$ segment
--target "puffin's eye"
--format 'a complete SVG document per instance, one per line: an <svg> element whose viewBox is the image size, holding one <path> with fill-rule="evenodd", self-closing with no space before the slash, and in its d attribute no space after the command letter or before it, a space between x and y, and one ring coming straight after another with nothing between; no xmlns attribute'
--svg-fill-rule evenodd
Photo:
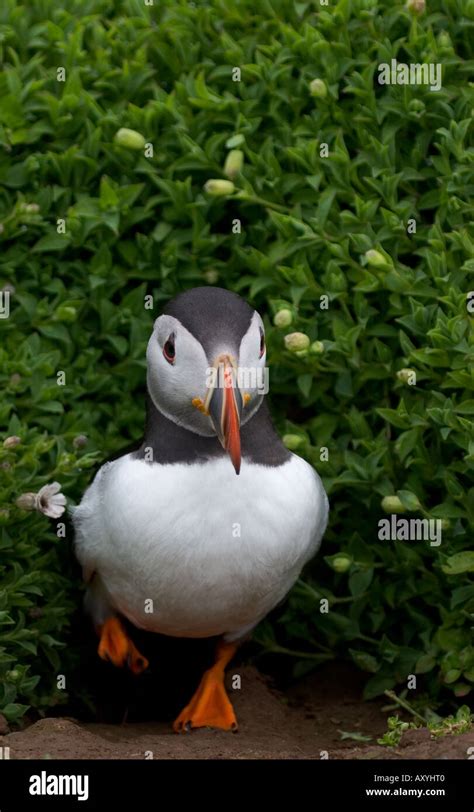
<svg viewBox="0 0 474 812"><path fill-rule="evenodd" d="M260 352L259 357L261 358L263 355L265 351L265 337L263 332L260 328Z"/></svg>
<svg viewBox="0 0 474 812"><path fill-rule="evenodd" d="M168 338L163 347L163 354L168 363L173 364L175 359L175 349L174 332Z"/></svg>

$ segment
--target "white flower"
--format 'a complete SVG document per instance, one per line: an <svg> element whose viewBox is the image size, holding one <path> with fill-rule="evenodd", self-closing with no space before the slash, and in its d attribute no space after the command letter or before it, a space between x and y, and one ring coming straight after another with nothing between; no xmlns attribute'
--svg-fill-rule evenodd
<svg viewBox="0 0 474 812"><path fill-rule="evenodd" d="M65 511L66 497L61 492L61 486L57 481L53 483L43 486L35 496L35 508L47 516L54 519L60 518Z"/></svg>
<svg viewBox="0 0 474 812"><path fill-rule="evenodd" d="M21 494L16 500L15 505L22 510L36 510L51 518L56 519L63 515L67 501L65 496L61 492L61 486L57 481L43 486L37 493L30 492Z"/></svg>

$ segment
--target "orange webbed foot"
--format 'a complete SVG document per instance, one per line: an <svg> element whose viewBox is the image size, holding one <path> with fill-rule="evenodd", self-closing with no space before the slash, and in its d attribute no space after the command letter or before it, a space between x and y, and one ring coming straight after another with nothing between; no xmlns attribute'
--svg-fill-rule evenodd
<svg viewBox="0 0 474 812"><path fill-rule="evenodd" d="M142 673L149 665L148 661L138 650L132 641L128 636L122 623L117 617L109 617L99 629L100 636L100 640L98 648L98 654L104 660L112 662L115 666L120 667L127 665L133 673L138 674Z"/></svg>
<svg viewBox="0 0 474 812"><path fill-rule="evenodd" d="M236 731L238 727L234 711L223 684L211 677L210 672L206 672L198 689L190 701L178 716L173 725L174 732L184 732L188 729L202 727L211 727Z"/></svg>
<svg viewBox="0 0 474 812"><path fill-rule="evenodd" d="M224 669L236 650L236 645L223 643L218 648L216 662L203 676L198 688L190 701L178 716L173 725L174 731L178 733L185 732L193 728L206 727L211 727L234 732L238 730L237 720L231 703L227 695L224 683Z"/></svg>

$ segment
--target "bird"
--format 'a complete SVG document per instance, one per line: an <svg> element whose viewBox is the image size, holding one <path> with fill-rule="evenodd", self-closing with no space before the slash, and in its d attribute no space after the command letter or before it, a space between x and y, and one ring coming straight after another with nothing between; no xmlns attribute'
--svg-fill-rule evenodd
<svg viewBox="0 0 474 812"><path fill-rule="evenodd" d="M119 667L126 666L137 675L150 665L129 637L128 626L171 637L217 639L214 660L172 726L179 733L202 727L236 731L239 725L225 686L225 670L239 647L264 617L287 596L304 566L318 551L328 522L329 503L322 481L312 466L285 446L273 425L266 399L268 384L264 322L258 312L235 292L209 285L186 290L167 303L156 320L146 349L146 417L144 435L136 449L102 465L74 511L75 549L86 582L85 609L91 618L99 639L98 655Z"/></svg>

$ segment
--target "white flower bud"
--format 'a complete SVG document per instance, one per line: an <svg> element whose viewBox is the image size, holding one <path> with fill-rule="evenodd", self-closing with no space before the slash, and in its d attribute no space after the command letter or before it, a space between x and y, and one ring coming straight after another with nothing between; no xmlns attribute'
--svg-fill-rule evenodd
<svg viewBox="0 0 474 812"><path fill-rule="evenodd" d="M212 196L226 196L231 195L235 192L235 187L232 181L228 180L216 179L209 179L204 186L204 189L206 193Z"/></svg>
<svg viewBox="0 0 474 812"><path fill-rule="evenodd" d="M36 494L29 492L23 494L17 498L15 503L17 507L23 510L36 510Z"/></svg>
<svg viewBox="0 0 474 812"><path fill-rule="evenodd" d="M412 369L408 368L403 368L396 373L398 379L404 383L413 384L411 383L416 383L416 371Z"/></svg>
<svg viewBox="0 0 474 812"><path fill-rule="evenodd" d="M134 130L126 128L121 128L116 133L114 137L114 142L120 146L134 150L141 150L145 147L146 139L140 133Z"/></svg>
<svg viewBox="0 0 474 812"><path fill-rule="evenodd" d="M278 311L275 315L273 321L274 325L279 328L286 328L292 323L293 317L292 310L284 308Z"/></svg>
<svg viewBox="0 0 474 812"><path fill-rule="evenodd" d="M412 13L416 15L420 15L424 13L426 6L425 0L407 0L406 5L406 9Z"/></svg>
<svg viewBox="0 0 474 812"><path fill-rule="evenodd" d="M3 443L3 447L6 449L14 448L15 447L19 444L21 443L21 438L17 436L9 436L11 437L6 438Z"/></svg>
<svg viewBox="0 0 474 812"><path fill-rule="evenodd" d="M299 332L295 332L293 333L287 334L284 338L285 345L288 350L292 352L296 352L300 351L307 350L310 344L310 339L306 334Z"/></svg>
<svg viewBox="0 0 474 812"><path fill-rule="evenodd" d="M393 495L383 497L381 504L383 510L388 513L402 513L406 511L405 507L397 495Z"/></svg>
<svg viewBox="0 0 474 812"><path fill-rule="evenodd" d="M239 174L243 166L244 154L241 150L233 149L228 154L225 162L224 169L224 174L232 180Z"/></svg>
<svg viewBox="0 0 474 812"><path fill-rule="evenodd" d="M304 443L304 438L299 435L293 434L285 434L282 439L285 446L290 450L294 451Z"/></svg>
<svg viewBox="0 0 474 812"><path fill-rule="evenodd" d="M313 354L323 354L325 350L324 343L320 341L316 341L311 344L310 348L310 352Z"/></svg>
<svg viewBox="0 0 474 812"><path fill-rule="evenodd" d="M324 81L316 77L310 84L310 92L313 97L321 98L322 99L326 98L327 94L327 87Z"/></svg>
<svg viewBox="0 0 474 812"><path fill-rule="evenodd" d="M365 252L365 256L367 261L369 265L376 267L380 267L388 264L386 259L382 253L375 249L371 249Z"/></svg>

